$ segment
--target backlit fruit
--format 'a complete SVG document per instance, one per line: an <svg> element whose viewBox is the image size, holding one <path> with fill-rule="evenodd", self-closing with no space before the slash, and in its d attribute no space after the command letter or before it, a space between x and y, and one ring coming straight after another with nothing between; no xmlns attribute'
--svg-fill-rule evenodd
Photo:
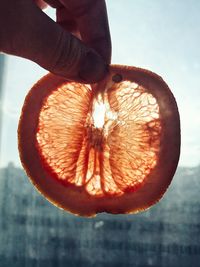
<svg viewBox="0 0 200 267"><path fill-rule="evenodd" d="M32 182L47 199L57 206L76 214L84 216L92 216L99 212L118 213L135 213L146 209L158 201L165 192L171 181L177 166L180 150L180 124L177 106L174 98L168 87L162 79L154 73L138 68L123 66L111 66L107 77L99 83L93 86L67 81L50 73L33 86L26 98L22 111L18 131L20 158L25 169Z"/></svg>

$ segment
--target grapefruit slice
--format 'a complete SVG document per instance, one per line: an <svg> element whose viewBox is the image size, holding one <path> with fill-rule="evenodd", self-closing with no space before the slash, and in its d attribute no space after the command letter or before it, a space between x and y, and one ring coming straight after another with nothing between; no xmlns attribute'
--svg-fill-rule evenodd
<svg viewBox="0 0 200 267"><path fill-rule="evenodd" d="M63 209L82 216L92 216L100 212L117 213L135 213L147 209L161 198L172 180L178 163L180 151L180 121L176 102L170 90L162 78L147 70L124 66L111 66L107 77L102 81L94 86L67 81L52 74L48 74L35 84L26 97L19 122L18 134L20 158L25 169L32 182L41 193L53 204Z"/></svg>

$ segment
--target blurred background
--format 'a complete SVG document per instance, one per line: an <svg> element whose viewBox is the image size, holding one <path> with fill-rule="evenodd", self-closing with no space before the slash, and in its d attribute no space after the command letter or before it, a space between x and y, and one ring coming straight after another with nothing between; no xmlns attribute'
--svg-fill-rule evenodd
<svg viewBox="0 0 200 267"><path fill-rule="evenodd" d="M112 63L136 66L149 69L161 75L170 87L177 101L181 118L182 142L180 162L175 176L170 187L162 200L156 205L147 211L136 215L115 215L101 214L92 219L80 218L59 210L46 201L31 185L21 166L18 154L17 143L17 126L24 99L29 90L36 81L47 72L34 63L20 58L0 54L0 205L0 267L33 266L82 266L86 267L95 266L135 266L139 267L154 266L164 267L187 266L200 267L200 140L200 100L200 48L200 2L196 0L175 0L171 1L157 0L123 0L107 1L108 14L112 38L113 48ZM54 10L50 8L44 11L54 19Z"/></svg>

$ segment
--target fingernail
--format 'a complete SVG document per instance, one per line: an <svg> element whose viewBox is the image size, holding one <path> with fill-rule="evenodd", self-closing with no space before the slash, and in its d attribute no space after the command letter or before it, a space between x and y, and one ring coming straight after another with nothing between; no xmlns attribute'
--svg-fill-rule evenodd
<svg viewBox="0 0 200 267"><path fill-rule="evenodd" d="M89 50L86 54L85 58L83 58L80 69L79 74L80 79L87 83L95 83L103 79L108 71L108 67L107 66L103 60L97 53L92 50Z"/></svg>

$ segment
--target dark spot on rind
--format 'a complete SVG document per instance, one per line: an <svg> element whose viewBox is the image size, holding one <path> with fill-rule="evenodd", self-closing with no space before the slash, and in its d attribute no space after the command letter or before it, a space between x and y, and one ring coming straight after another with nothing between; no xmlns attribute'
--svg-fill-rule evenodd
<svg viewBox="0 0 200 267"><path fill-rule="evenodd" d="M122 81L122 75L120 74L115 74L112 78L113 82L118 83Z"/></svg>

